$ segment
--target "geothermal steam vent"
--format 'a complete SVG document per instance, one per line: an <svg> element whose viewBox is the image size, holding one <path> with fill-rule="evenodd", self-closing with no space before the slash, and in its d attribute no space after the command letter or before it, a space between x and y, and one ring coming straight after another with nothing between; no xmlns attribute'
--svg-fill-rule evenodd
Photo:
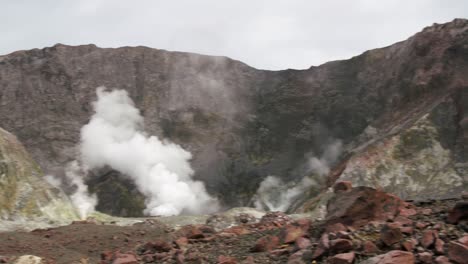
<svg viewBox="0 0 468 264"><path fill-rule="evenodd" d="M148 136L143 129L143 118L125 90L106 91L104 87L98 87L97 92L97 101L93 103L95 113L90 120L81 130L81 140L79 165L84 172L108 166L127 176L133 181L140 192L146 197L144 214L153 216L160 215L167 216L172 215L209 213L218 210L218 202L208 194L203 183L192 179L193 171L190 164L191 154L178 145L166 140L161 140L155 136ZM73 199L78 209L84 206L79 204L91 199Z"/></svg>

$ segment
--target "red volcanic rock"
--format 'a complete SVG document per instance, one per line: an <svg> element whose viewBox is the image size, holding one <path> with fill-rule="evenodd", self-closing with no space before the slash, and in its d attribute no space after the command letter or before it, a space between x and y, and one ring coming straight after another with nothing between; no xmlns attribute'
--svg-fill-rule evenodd
<svg viewBox="0 0 468 264"><path fill-rule="evenodd" d="M305 249L311 247L311 243L309 239L302 237L300 237L295 240L295 246L299 249Z"/></svg>
<svg viewBox="0 0 468 264"><path fill-rule="evenodd" d="M437 238L434 245L435 245L434 248L435 253L440 254L444 254L444 246L445 242L442 240L438 238Z"/></svg>
<svg viewBox="0 0 468 264"><path fill-rule="evenodd" d="M414 264L415 262L415 258L413 254L409 252L401 251L397 250L393 250L385 254L379 255L375 257L371 258L364 262L364 263L369 264Z"/></svg>
<svg viewBox="0 0 468 264"><path fill-rule="evenodd" d="M322 247L318 247L314 252L312 256L312 259L316 259L322 256L326 251L326 249Z"/></svg>
<svg viewBox="0 0 468 264"><path fill-rule="evenodd" d="M406 217L400 215L398 216L393 220L396 222L402 225L403 226L411 226L413 223L413 221Z"/></svg>
<svg viewBox="0 0 468 264"><path fill-rule="evenodd" d="M201 239L205 238L207 235L209 236L215 233L215 231L212 227L205 225L189 225L182 227L177 233L189 239L195 239L193 240Z"/></svg>
<svg viewBox="0 0 468 264"><path fill-rule="evenodd" d="M418 222L417 221L416 226L418 229L423 229L427 227L428 225L428 223L422 222Z"/></svg>
<svg viewBox="0 0 468 264"><path fill-rule="evenodd" d="M173 242L179 247L177 248L183 248L187 246L189 242L187 238L186 237L182 237L180 238L179 238Z"/></svg>
<svg viewBox="0 0 468 264"><path fill-rule="evenodd" d="M269 235L261 238L257 240L256 244L254 246L251 250L253 252L263 252L270 251L274 249L278 246L280 241L278 237Z"/></svg>
<svg viewBox="0 0 468 264"><path fill-rule="evenodd" d="M269 256L272 256L270 257L276 258L284 255L288 255L290 252L291 251L287 248L282 248L278 249L275 249L269 252Z"/></svg>
<svg viewBox="0 0 468 264"><path fill-rule="evenodd" d="M403 237L402 233L400 229L397 225L387 224L383 226L381 230L380 237L381 240L385 245L390 246L399 242Z"/></svg>
<svg viewBox="0 0 468 264"><path fill-rule="evenodd" d="M464 219L468 219L468 203L467 201L457 202L453 209L450 210L449 213L447 217L447 222L452 224L456 224L457 223L461 220Z"/></svg>
<svg viewBox="0 0 468 264"><path fill-rule="evenodd" d="M347 252L353 249L353 244L351 240L345 239L336 239L330 241L330 250L333 252L339 253L343 252Z"/></svg>
<svg viewBox="0 0 468 264"><path fill-rule="evenodd" d="M312 252L310 250L306 250L304 249L296 252L289 257L288 260L287 264L309 264L313 258L312 256Z"/></svg>
<svg viewBox="0 0 468 264"><path fill-rule="evenodd" d="M243 235L251 233L251 231L247 228L244 226L235 226L223 230L222 232L225 233L229 233L237 235Z"/></svg>
<svg viewBox="0 0 468 264"><path fill-rule="evenodd" d="M339 181L341 182L337 182L334 186L333 189L335 193L342 192L350 191L352 188L352 183L349 181Z"/></svg>
<svg viewBox="0 0 468 264"><path fill-rule="evenodd" d="M321 256L329 249L330 245L329 236L327 233L323 233L320 238L319 243L317 248L314 252L312 256L313 259L315 259Z"/></svg>
<svg viewBox="0 0 468 264"><path fill-rule="evenodd" d="M360 186L361 187L356 187L349 191L336 193L334 197L327 203L327 214L326 219L328 224L341 223L348 226L358 227L362 226L371 221L385 221L389 219L393 219L401 210L407 204L399 198L395 196L373 188Z"/></svg>
<svg viewBox="0 0 468 264"><path fill-rule="evenodd" d="M216 263L221 264L237 264L237 260L233 257L221 255L221 256L218 257L218 262Z"/></svg>
<svg viewBox="0 0 468 264"><path fill-rule="evenodd" d="M448 248L448 256L450 260L460 264L464 264L468 263L468 246L461 243L453 241L449 243Z"/></svg>
<svg viewBox="0 0 468 264"><path fill-rule="evenodd" d="M190 226L185 226L179 231L182 233L189 239L197 239L204 238L205 236L198 226L188 225Z"/></svg>
<svg viewBox="0 0 468 264"><path fill-rule="evenodd" d="M417 241L414 239L409 239L411 240L404 241L402 244L403 248L407 251L412 252L415 248L417 244Z"/></svg>
<svg viewBox="0 0 468 264"><path fill-rule="evenodd" d="M459 242L465 245L466 246L468 246L468 235L465 235L459 239L458 242Z"/></svg>
<svg viewBox="0 0 468 264"><path fill-rule="evenodd" d="M435 263L438 264L451 264L451 263L447 257L445 256L438 256L437 258L436 256Z"/></svg>
<svg viewBox="0 0 468 264"><path fill-rule="evenodd" d="M379 250L378 248L373 242L369 241L365 241L363 245L363 249L364 253L369 254L373 254L378 252Z"/></svg>
<svg viewBox="0 0 468 264"><path fill-rule="evenodd" d="M319 246L323 247L324 249L328 249L330 245L329 237L328 234L324 233L323 233L319 241Z"/></svg>
<svg viewBox="0 0 468 264"><path fill-rule="evenodd" d="M429 215L432 214L432 209L428 208L425 208L421 210L421 214L425 215Z"/></svg>
<svg viewBox="0 0 468 264"><path fill-rule="evenodd" d="M400 228L401 232L405 234L413 234L414 230L413 227L406 226L408 227L404 227Z"/></svg>
<svg viewBox="0 0 468 264"><path fill-rule="evenodd" d="M328 259L328 264L349 264L353 263L355 258L355 253L353 252L349 252L351 253L346 253L338 254Z"/></svg>
<svg viewBox="0 0 468 264"><path fill-rule="evenodd" d="M415 209L411 208L404 208L400 209L399 215L403 217L407 217L412 216L417 214L417 211Z"/></svg>
<svg viewBox="0 0 468 264"><path fill-rule="evenodd" d="M418 259L421 263L425 263L428 264L433 263L432 258L433 256L434 255L428 252L423 252L418 254Z"/></svg>
<svg viewBox="0 0 468 264"><path fill-rule="evenodd" d="M428 248L435 243L435 241L438 237L438 235L436 231L434 230L427 230L425 231L424 231L422 236L420 240L421 245L425 248Z"/></svg>
<svg viewBox="0 0 468 264"><path fill-rule="evenodd" d="M294 225L288 225L282 231L281 235L283 243L292 243L296 241L299 237L302 237L306 235L308 226L303 227Z"/></svg>
<svg viewBox="0 0 468 264"><path fill-rule="evenodd" d="M171 250L172 248L172 247L168 242L158 240L153 242L148 242L144 244L141 248L142 251L145 252L167 252Z"/></svg>
<svg viewBox="0 0 468 264"><path fill-rule="evenodd" d="M310 219L302 218L297 220L296 219L295 224L298 225L307 229L311 226L312 223Z"/></svg>

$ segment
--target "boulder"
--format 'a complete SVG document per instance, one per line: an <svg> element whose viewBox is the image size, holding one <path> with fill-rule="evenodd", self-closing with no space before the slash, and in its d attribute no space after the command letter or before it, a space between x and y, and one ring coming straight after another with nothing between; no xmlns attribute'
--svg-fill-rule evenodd
<svg viewBox="0 0 468 264"><path fill-rule="evenodd" d="M455 262L459 264L464 264L468 263L468 246L460 242L451 241L448 246L448 256L450 260Z"/></svg>
<svg viewBox="0 0 468 264"><path fill-rule="evenodd" d="M327 213L326 220L328 224L341 223L345 225L357 227L362 226L371 221L385 221L389 219L393 219L406 204L406 203L399 198L395 196L382 191L368 187L364 187L356 187L349 191L336 193L334 197L330 199L327 205Z"/></svg>
<svg viewBox="0 0 468 264"><path fill-rule="evenodd" d="M468 219L468 201L462 201L457 203L456 203L454 207L449 211L447 218L447 222L453 224L455 224L464 219Z"/></svg>
<svg viewBox="0 0 468 264"><path fill-rule="evenodd" d="M394 244L398 243L403 237L402 233L399 227L395 225L389 224L387 224L382 227L380 235L380 238L383 243L388 246L392 246Z"/></svg>
<svg viewBox="0 0 468 264"><path fill-rule="evenodd" d="M423 247L428 248L433 245L438 237L438 235L437 231L433 230L427 230L425 231L424 231L420 240L420 243Z"/></svg>
<svg viewBox="0 0 468 264"><path fill-rule="evenodd" d="M330 241L330 248L329 248L331 252L338 253L348 252L353 249L353 244L351 240L347 239L336 239Z"/></svg>

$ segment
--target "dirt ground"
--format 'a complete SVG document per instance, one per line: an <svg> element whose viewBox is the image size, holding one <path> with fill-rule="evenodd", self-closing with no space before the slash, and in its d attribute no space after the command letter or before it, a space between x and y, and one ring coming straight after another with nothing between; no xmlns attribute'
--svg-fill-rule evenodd
<svg viewBox="0 0 468 264"><path fill-rule="evenodd" d="M136 246L143 243L154 240L155 238L166 239L170 239L170 235L166 231L165 225L154 223L139 224L132 226L98 225L95 224L77 223L70 225L51 229L37 230L30 232L16 232L0 233L0 256L17 256L29 254L39 256L48 260L52 263L78 263L83 259L87 259L89 263L98 263L102 252L110 250L133 251Z"/></svg>
<svg viewBox="0 0 468 264"><path fill-rule="evenodd" d="M227 264L238 263L287 263L297 252L304 253L298 259L307 261L293 263L311 263L311 253L316 252L325 233L330 239L345 238L353 242L352 248L346 249L356 253L355 261L358 263L364 259L396 249L405 251L403 243L411 240L420 241L428 229L436 230L441 240L446 241L441 252L437 253L433 247L427 248L416 247L413 252L416 259L423 256L421 253L426 252L433 254L433 258L447 254L448 244L467 235L466 220L454 225L446 223L447 213L457 201L448 200L414 204L417 213L401 220L401 230L411 229L410 233L403 233L398 243L390 247L383 244L381 238L382 228L371 223L359 229L349 229L345 232L324 233L324 222L310 220L300 236L311 242L302 249L298 248L297 240L291 243L285 242L285 236L296 236L296 232L301 230L297 222L280 213L272 213L272 220L256 223L246 223L217 232L208 225L186 226L176 230L155 220L150 220L130 226L121 226L83 221L62 227L36 230L29 232L14 232L0 233L0 257L11 257L25 255L41 256L48 263L60 264L119 263L219 263ZM269 238L263 245L268 247L269 239L279 238L279 242L270 248L256 251L252 249L265 237ZM370 254L359 245L371 239L377 247L377 251ZM136 262L115 262L118 257L115 252L128 253ZM316 263L326 263L335 253L331 250L317 259ZM103 260L105 254L113 257ZM391 220L386 223L399 224ZM219 261L226 255L225 262Z"/></svg>

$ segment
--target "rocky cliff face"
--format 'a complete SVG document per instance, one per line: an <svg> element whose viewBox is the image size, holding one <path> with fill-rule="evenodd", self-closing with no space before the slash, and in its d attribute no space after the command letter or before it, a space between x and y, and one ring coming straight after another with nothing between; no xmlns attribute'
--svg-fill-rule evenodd
<svg viewBox="0 0 468 264"><path fill-rule="evenodd" d="M337 178L350 179L362 185L380 186L411 199L450 196L467 187L466 172L468 134L468 20L457 19L450 23L430 26L407 40L388 47L369 51L348 60L331 62L305 70L262 71L228 58L167 51L140 47L126 47L115 49L104 49L91 45L71 47L60 44L50 48L21 51L0 57L0 124L17 135L34 157L47 172L60 176L63 165L74 158L81 127L92 115L90 103L95 99L95 87L102 86L127 90L145 118L145 128L148 133L172 140L192 152L196 178L204 180L210 192L221 197L226 206L247 205L262 179L269 175L275 175L290 181L311 173L307 165L310 157L321 156L329 144L340 139L344 145L344 151L332 169L323 188L332 184ZM92 182L102 190L117 181L109 180L109 172L97 172ZM128 201L120 201L123 207L141 206L141 204L128 205ZM122 208L114 208L111 213L122 214ZM113 189L128 185L120 184Z"/></svg>
<svg viewBox="0 0 468 264"><path fill-rule="evenodd" d="M67 196L60 190L52 186L45 181L41 170L38 165L34 162L21 144L14 136L0 128L0 220L9 220L18 222L41 218L49 220L60 221L79 219L78 215ZM2 224L0 225L1 230Z"/></svg>

